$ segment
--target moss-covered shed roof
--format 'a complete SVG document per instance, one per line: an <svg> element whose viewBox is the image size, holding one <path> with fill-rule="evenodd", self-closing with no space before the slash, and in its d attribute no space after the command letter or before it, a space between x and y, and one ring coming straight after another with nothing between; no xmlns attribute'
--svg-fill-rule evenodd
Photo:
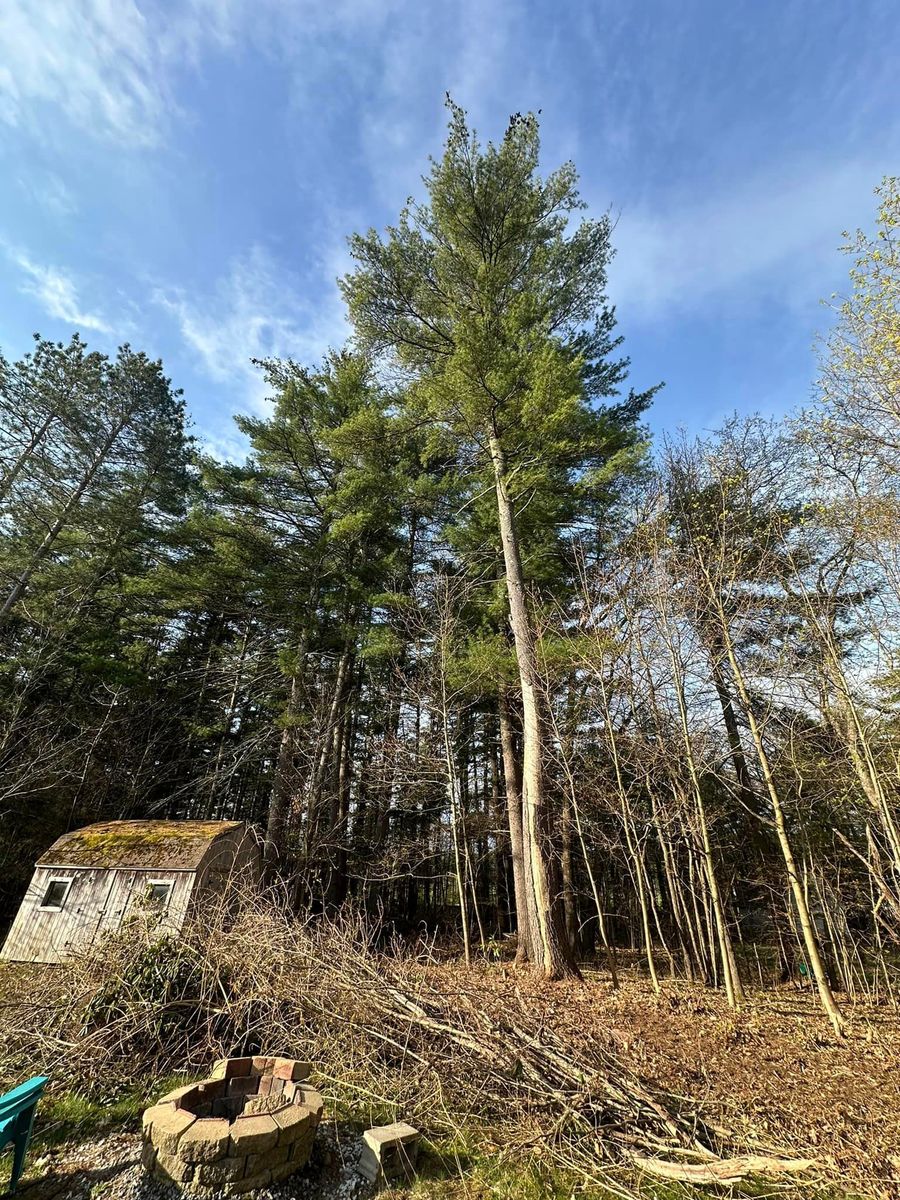
<svg viewBox="0 0 900 1200"><path fill-rule="evenodd" d="M214 843L241 828L242 823L233 821L202 821L133 820L97 823L61 836L38 861L38 865L175 870L197 870Z"/></svg>

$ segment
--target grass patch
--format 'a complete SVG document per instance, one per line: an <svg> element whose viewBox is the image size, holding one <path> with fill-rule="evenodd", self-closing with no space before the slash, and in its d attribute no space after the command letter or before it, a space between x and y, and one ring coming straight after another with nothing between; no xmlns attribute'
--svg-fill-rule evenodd
<svg viewBox="0 0 900 1200"><path fill-rule="evenodd" d="M589 1189L572 1174L544 1165L527 1154L515 1156L500 1151L494 1146L481 1146L462 1133L454 1137L432 1141L424 1138L420 1149L416 1177L406 1187L395 1187L380 1193L384 1200L523 1200L571 1200L576 1197L610 1200L611 1194L601 1188Z"/></svg>
<svg viewBox="0 0 900 1200"><path fill-rule="evenodd" d="M121 1130L137 1129L142 1112L157 1096L162 1095L187 1081L187 1076L179 1074L166 1077L154 1082L150 1094L144 1089L133 1089L100 1099L75 1091L45 1094L38 1107L31 1153L39 1153L53 1147L68 1143L78 1143Z"/></svg>

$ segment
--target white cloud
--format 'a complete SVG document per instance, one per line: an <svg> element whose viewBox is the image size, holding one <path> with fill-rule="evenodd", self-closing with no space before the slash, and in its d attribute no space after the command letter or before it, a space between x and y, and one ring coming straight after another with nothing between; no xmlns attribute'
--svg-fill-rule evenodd
<svg viewBox="0 0 900 1200"><path fill-rule="evenodd" d="M23 254L17 253L12 255L13 261L21 268L27 279L22 285L21 291L35 298L49 316L78 327L104 333L112 333L112 327L103 317L96 313L87 312L82 309L76 286L70 276L55 268L37 264Z"/></svg>
<svg viewBox="0 0 900 1200"><path fill-rule="evenodd" d="M328 34L380 28L397 0L337 0L325 6L317 0L182 0L177 6L157 0L8 0L0 5L0 124L32 126L49 133L66 124L75 127L81 135L92 134L133 149L161 143L169 120L181 111L175 99L177 76L187 69L201 70L210 53L241 49L249 43L274 55L291 55L301 63L312 42Z"/></svg>
<svg viewBox="0 0 900 1200"><path fill-rule="evenodd" d="M0 5L0 40L6 61L0 71L0 119L15 126L36 121L45 106L52 106L55 121L61 117L80 129L136 146L155 143L164 112L170 107L165 74L146 19L134 0L22 0Z"/></svg>
<svg viewBox="0 0 900 1200"><path fill-rule="evenodd" d="M157 288L153 297L156 303L176 319L185 343L198 355L203 372L218 383L236 385L241 401L257 411L265 411L266 390L262 375L250 360L269 357L293 358L303 362L318 361L330 346L339 346L349 334L339 295L331 280L340 264L338 252L326 255L320 264L321 277L301 281L282 269L262 246L256 246L233 263L228 274L205 299L190 295L183 289Z"/></svg>
<svg viewBox="0 0 900 1200"><path fill-rule="evenodd" d="M35 201L54 217L63 218L71 216L77 212L78 204L72 192L60 178L51 171L30 173L26 172L18 176L17 182L23 191L30 199Z"/></svg>
<svg viewBox="0 0 900 1200"><path fill-rule="evenodd" d="M836 252L844 229L868 222L873 210L872 190L883 170L875 163L844 162L807 169L777 169L730 192L719 192L698 203L622 212L613 237L616 253L610 271L610 296L622 312L647 321L684 313L727 300L730 296L771 298L793 307L813 304L846 274L846 266Z"/></svg>

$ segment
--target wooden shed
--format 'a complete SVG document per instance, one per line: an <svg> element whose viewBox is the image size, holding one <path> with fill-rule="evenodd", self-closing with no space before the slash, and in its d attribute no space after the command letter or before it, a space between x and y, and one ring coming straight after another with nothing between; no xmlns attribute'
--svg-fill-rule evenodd
<svg viewBox="0 0 900 1200"><path fill-rule="evenodd" d="M148 906L157 908L165 928L177 932L197 903L223 893L231 877L258 879L261 860L258 842L244 823L233 821L146 821L101 822L61 836L37 862L34 876L5 941L0 958L17 961L57 963L71 950L86 948L103 933L118 928L126 916Z"/></svg>

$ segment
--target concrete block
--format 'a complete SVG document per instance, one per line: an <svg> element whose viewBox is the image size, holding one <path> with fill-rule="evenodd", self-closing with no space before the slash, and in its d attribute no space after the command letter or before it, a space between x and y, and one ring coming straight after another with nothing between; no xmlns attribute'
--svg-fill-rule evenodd
<svg viewBox="0 0 900 1200"><path fill-rule="evenodd" d="M268 1169L254 1176L245 1178L232 1182L229 1186L229 1192L235 1194L253 1191L267 1186L271 1181L271 1173Z"/></svg>
<svg viewBox="0 0 900 1200"><path fill-rule="evenodd" d="M222 1118L199 1118L181 1137L178 1143L178 1156L187 1162L198 1163L208 1163L224 1157L229 1149L230 1125L228 1121Z"/></svg>
<svg viewBox="0 0 900 1200"><path fill-rule="evenodd" d="M357 1171L371 1182L385 1182L408 1178L414 1174L420 1139L419 1131L405 1122L397 1122L387 1126L371 1128L365 1132Z"/></svg>
<svg viewBox="0 0 900 1200"><path fill-rule="evenodd" d="M246 1157L226 1157L209 1164L199 1164L196 1169L194 1180L204 1186L212 1187L238 1179L243 1178L246 1173Z"/></svg>
<svg viewBox="0 0 900 1200"><path fill-rule="evenodd" d="M195 1169L193 1165L184 1162L176 1156L159 1151L156 1158L155 1173L178 1183L188 1183L192 1181Z"/></svg>
<svg viewBox="0 0 900 1200"><path fill-rule="evenodd" d="M182 1109L178 1109L173 1106L166 1106L167 1111L162 1111L162 1106L156 1106L161 1109L159 1116L154 1116L152 1122L152 1137L161 1158L163 1154L173 1155L176 1151L180 1138L196 1121L195 1115Z"/></svg>
<svg viewBox="0 0 900 1200"><path fill-rule="evenodd" d="M279 1128L270 1115L239 1116L232 1124L230 1137L233 1156L263 1153L277 1144L280 1132Z"/></svg>

